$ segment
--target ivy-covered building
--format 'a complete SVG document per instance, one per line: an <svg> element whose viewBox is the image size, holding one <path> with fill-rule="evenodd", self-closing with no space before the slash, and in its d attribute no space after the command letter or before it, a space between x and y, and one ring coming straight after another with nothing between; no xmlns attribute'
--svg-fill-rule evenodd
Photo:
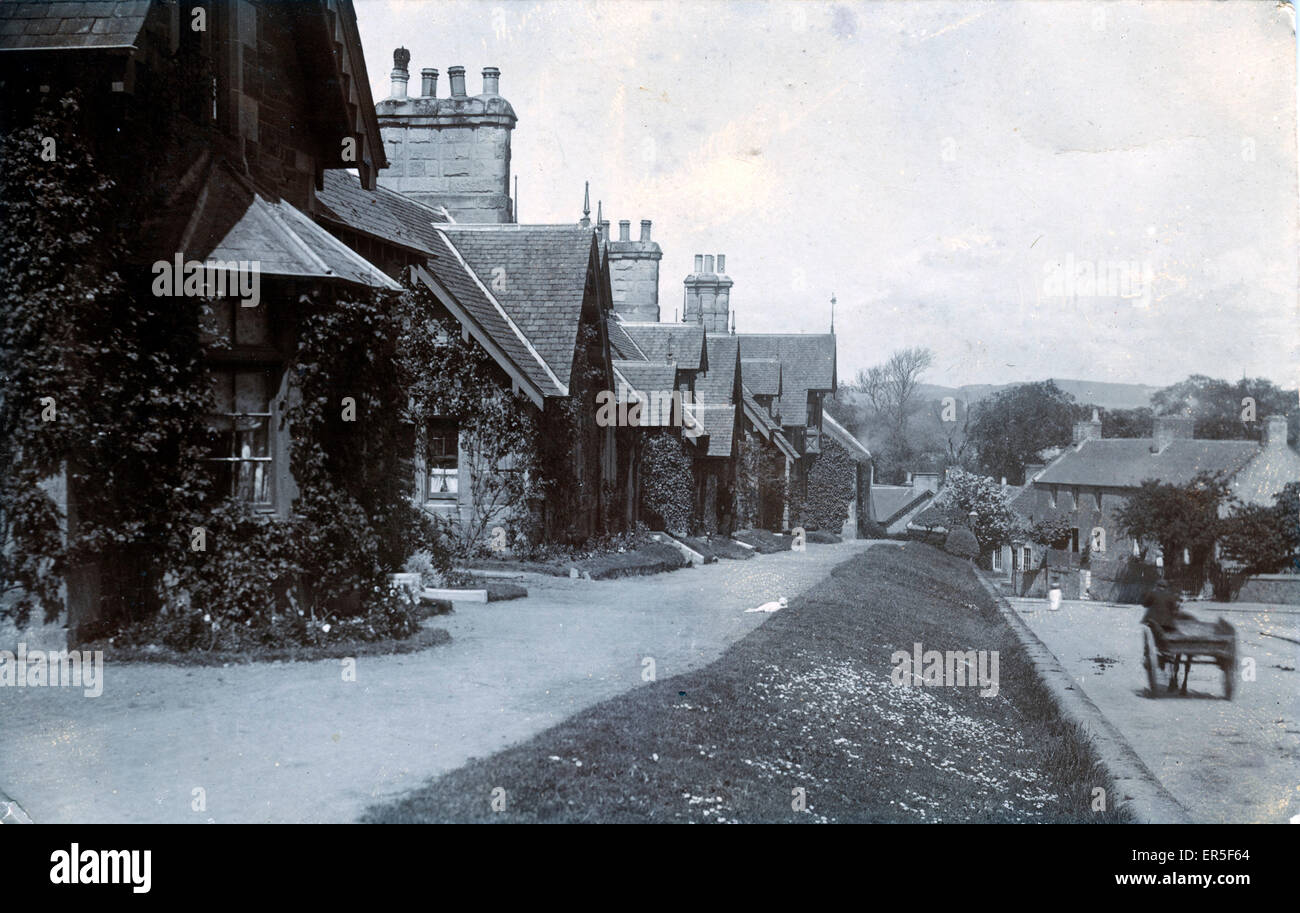
<svg viewBox="0 0 1300 913"><path fill-rule="evenodd" d="M85 257L111 250L116 263L80 265L105 288L104 316L126 361L106 381L100 402L64 384L65 417L96 428L111 392L121 399L117 427L136 440L112 466L94 465L106 434L85 441L68 431L62 470L53 486L69 563L63 576L71 630L111 613L136 613L160 597L158 553L183 534L200 553L214 504L233 504L252 515L285 519L308 510L300 499L304 481L290 464L310 460L291 418L302 414L303 340L344 324L349 305L400 289L390 275L320 227L317 191L334 170L351 169L368 189L386 162L351 0L306 0L300 3L135 0L111 3L0 3L0 81L8 140L20 139L27 123L50 129L47 194L76 176L61 168L78 155L106 182L81 191L77 204L91 213ZM338 398L341 421L368 403L360 389L349 402L347 382L308 371ZM312 446L348 430L323 417ZM196 403L203 403L198 450L187 436ZM151 502L152 485L177 503ZM83 328L84 346L91 352L94 328ZM95 372L85 361L68 376ZM149 412L173 417L159 426Z"/></svg>

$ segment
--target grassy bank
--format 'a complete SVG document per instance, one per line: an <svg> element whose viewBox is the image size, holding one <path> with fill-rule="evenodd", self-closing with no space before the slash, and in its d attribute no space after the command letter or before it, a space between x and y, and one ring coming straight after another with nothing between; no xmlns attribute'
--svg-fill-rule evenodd
<svg viewBox="0 0 1300 913"><path fill-rule="evenodd" d="M388 805L372 808L362 820L377 822L506 821L811 822L1114 821L1114 813L1089 810L1093 788L1113 789L1076 732L1059 718L1013 637L966 563L915 542L902 549L880 545L839 567L827 579L740 641L715 663L695 672L655 682L593 707L518 746L469 764ZM999 694L984 698L975 687L904 687L891 682L894 651L910 652L917 641L927 650L999 651ZM494 790L504 790L505 811L493 811Z"/></svg>

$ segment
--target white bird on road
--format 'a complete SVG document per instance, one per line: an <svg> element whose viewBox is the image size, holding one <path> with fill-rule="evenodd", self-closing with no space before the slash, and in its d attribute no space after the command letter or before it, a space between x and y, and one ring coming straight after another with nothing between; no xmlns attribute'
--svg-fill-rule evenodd
<svg viewBox="0 0 1300 913"><path fill-rule="evenodd" d="M788 600L784 597L780 597L777 601L769 602L763 604L755 608L745 610L746 613L773 613L788 606Z"/></svg>

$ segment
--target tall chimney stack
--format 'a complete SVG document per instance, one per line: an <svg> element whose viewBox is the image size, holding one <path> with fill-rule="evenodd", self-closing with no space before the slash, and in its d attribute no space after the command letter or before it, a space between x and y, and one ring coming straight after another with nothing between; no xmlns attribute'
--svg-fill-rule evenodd
<svg viewBox="0 0 1300 913"><path fill-rule="evenodd" d="M482 70L483 90L482 94L494 96L499 94L499 86L500 72L497 67L486 67Z"/></svg>
<svg viewBox="0 0 1300 913"><path fill-rule="evenodd" d="M402 47L396 48L393 55L394 67L391 73L391 84L390 97L395 100L405 100L407 96L407 88L409 80L409 72L408 67L410 59L410 51Z"/></svg>
<svg viewBox="0 0 1300 913"><path fill-rule="evenodd" d="M704 255L704 272L707 274L714 274L715 271L714 266L714 259L713 255Z"/></svg>
<svg viewBox="0 0 1300 913"><path fill-rule="evenodd" d="M421 70L422 82L421 96L427 98L432 98L436 97L436 90L439 71L435 68L424 68Z"/></svg>
<svg viewBox="0 0 1300 913"><path fill-rule="evenodd" d="M630 220L619 220L619 240L625 242L630 240Z"/></svg>
<svg viewBox="0 0 1300 913"><path fill-rule="evenodd" d="M640 241L645 242L651 242L651 230L652 222L649 220L641 220L641 228Z"/></svg>
<svg viewBox="0 0 1300 913"><path fill-rule="evenodd" d="M465 70L464 66L451 66L448 71L450 83L450 93L453 98L462 98L467 97L466 91Z"/></svg>
<svg viewBox="0 0 1300 913"><path fill-rule="evenodd" d="M716 258L716 269L718 274L725 274L725 255L719 253Z"/></svg>
<svg viewBox="0 0 1300 913"><path fill-rule="evenodd" d="M694 273L699 274L703 273L703 254L696 254L694 257Z"/></svg>

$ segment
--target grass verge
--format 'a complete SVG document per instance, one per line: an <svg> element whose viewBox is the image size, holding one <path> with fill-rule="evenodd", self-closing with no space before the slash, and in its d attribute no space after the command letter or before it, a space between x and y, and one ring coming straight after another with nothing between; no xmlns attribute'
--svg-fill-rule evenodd
<svg viewBox="0 0 1300 913"><path fill-rule="evenodd" d="M500 822L1115 822L1123 819L1114 811L1092 812L1093 789L1114 787L1076 729L1061 718L1022 650L967 563L917 542L900 549L877 547L835 568L830 577L777 613L707 668L647 685L597 705L519 745L460 768L393 802L370 809L361 820L369 822L495 821ZM911 652L918 641L925 650L999 651L999 694L985 697L974 687L910 687L892 683L894 651Z"/></svg>

